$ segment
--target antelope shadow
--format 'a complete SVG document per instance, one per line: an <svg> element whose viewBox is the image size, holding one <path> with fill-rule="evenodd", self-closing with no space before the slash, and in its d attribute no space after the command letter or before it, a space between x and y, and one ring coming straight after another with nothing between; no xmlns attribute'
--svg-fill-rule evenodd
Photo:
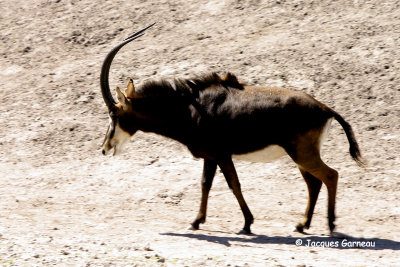
<svg viewBox="0 0 400 267"><path fill-rule="evenodd" d="M244 236L219 236L218 233L224 234L228 234L230 233L218 232L214 232L217 234L191 233L173 233L169 232L167 233L159 233L163 235L195 239L223 245L228 247L232 246L232 242L260 244L273 244L294 246L301 247L325 247L333 249L355 249L378 250L400 250L400 242L394 240L372 237L374 238L367 238L355 237L342 234L340 238L324 236L317 236L311 235L302 237L284 236L270 236L253 234Z"/></svg>

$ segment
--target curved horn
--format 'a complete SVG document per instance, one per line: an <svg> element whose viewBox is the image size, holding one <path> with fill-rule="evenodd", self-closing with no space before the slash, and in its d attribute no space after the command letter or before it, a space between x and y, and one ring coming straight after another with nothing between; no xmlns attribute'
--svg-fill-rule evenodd
<svg viewBox="0 0 400 267"><path fill-rule="evenodd" d="M110 110L116 103L111 93L109 85L109 73L110 67L114 57L121 48L130 42L144 35L144 31L153 26L156 23L154 23L137 32L131 35L116 46L109 52L104 61L102 66L100 78L100 82L102 95L105 103Z"/></svg>

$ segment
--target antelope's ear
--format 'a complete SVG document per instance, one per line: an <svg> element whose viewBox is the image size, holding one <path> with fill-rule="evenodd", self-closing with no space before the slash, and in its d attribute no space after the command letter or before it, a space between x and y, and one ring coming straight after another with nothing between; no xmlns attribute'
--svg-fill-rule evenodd
<svg viewBox="0 0 400 267"><path fill-rule="evenodd" d="M228 72L226 76L222 79L222 84L235 88L242 90L244 89L244 87L246 84L239 82L236 76L233 74L229 72Z"/></svg>
<svg viewBox="0 0 400 267"><path fill-rule="evenodd" d="M127 98L125 96L122 92L119 87L116 87L117 98L120 103L121 103L123 107L126 107L128 102Z"/></svg>
<svg viewBox="0 0 400 267"><path fill-rule="evenodd" d="M126 91L125 91L127 98L132 98L130 99L134 98L135 94L135 90L134 86L133 81L134 80L130 79L128 84L127 87Z"/></svg>

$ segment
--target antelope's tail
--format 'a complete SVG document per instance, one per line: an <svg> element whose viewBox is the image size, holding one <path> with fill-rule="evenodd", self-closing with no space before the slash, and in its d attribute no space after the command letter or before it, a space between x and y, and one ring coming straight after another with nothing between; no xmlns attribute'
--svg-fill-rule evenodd
<svg viewBox="0 0 400 267"><path fill-rule="evenodd" d="M366 162L364 158L362 157L360 149L355 137L354 133L350 124L343 119L343 117L336 112L332 110L331 111L333 116L343 128L347 137L348 141L350 145L349 151L351 156L361 168L366 166Z"/></svg>

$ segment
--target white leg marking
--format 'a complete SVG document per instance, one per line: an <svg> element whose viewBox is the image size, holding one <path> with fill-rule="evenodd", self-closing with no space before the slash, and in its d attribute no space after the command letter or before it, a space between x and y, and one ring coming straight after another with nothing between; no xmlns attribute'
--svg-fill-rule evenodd
<svg viewBox="0 0 400 267"><path fill-rule="evenodd" d="M331 120L330 118L324 126L322 132L320 136L319 144L319 148L320 150L323 142L326 138L332 122L332 118Z"/></svg>

